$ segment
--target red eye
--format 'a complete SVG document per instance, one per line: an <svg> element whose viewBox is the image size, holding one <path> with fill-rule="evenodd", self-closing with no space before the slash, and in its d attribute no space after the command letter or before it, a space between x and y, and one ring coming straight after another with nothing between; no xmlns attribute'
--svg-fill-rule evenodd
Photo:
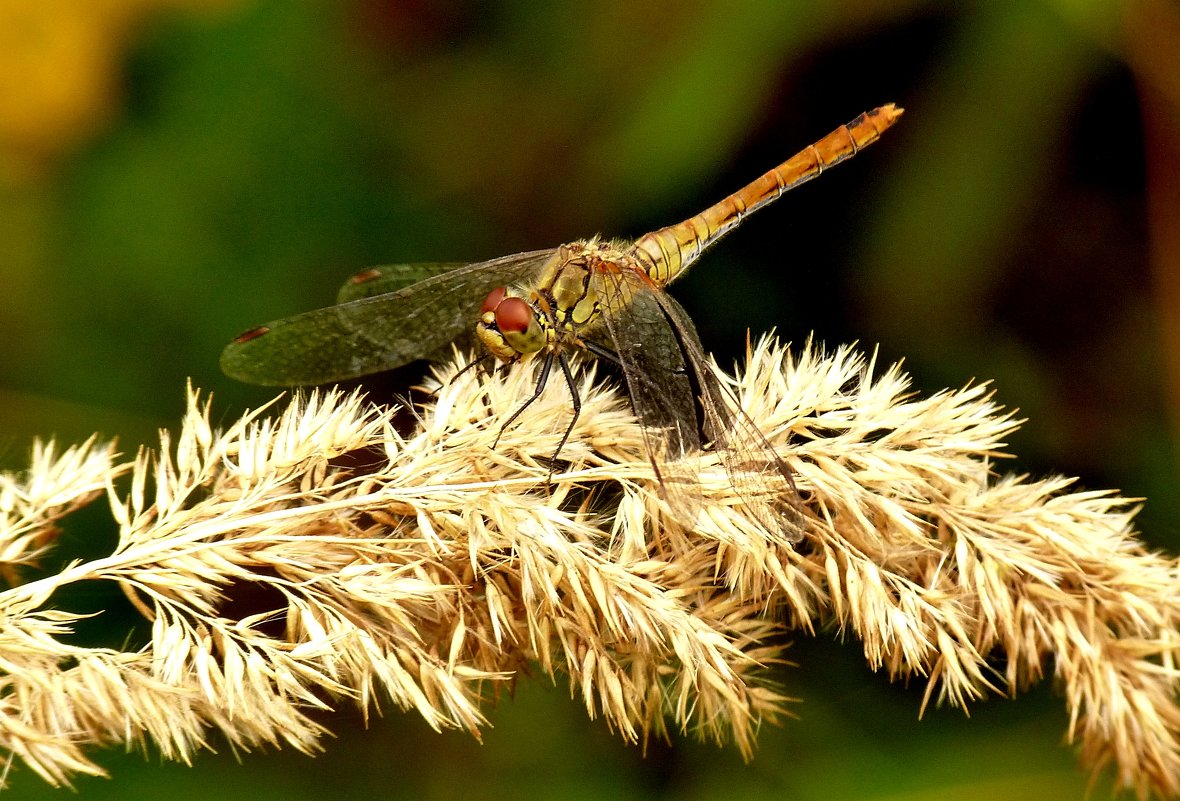
<svg viewBox="0 0 1180 801"><path fill-rule="evenodd" d="M495 309L495 319L497 328L503 333L525 333L528 329L533 320L533 310L524 300L514 297L503 298Z"/></svg>
<svg viewBox="0 0 1180 801"><path fill-rule="evenodd" d="M481 309L481 313L494 312L506 296L506 287L497 287L490 292L485 298Z"/></svg>

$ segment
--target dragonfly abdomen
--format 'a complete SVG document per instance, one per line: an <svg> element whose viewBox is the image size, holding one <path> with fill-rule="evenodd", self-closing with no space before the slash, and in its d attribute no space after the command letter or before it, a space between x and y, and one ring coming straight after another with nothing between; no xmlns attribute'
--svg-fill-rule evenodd
<svg viewBox="0 0 1180 801"><path fill-rule="evenodd" d="M654 282L662 286L674 280L689 267L703 251L739 224L749 214L781 197L787 191L819 175L822 171L847 159L874 142L901 116L903 110L892 103L860 115L723 200L683 222L647 234L634 243L632 250L647 265L646 270Z"/></svg>

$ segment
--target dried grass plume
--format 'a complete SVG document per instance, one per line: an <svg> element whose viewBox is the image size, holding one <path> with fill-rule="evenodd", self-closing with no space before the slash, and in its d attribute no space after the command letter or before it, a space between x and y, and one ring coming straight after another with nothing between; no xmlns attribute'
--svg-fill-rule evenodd
<svg viewBox="0 0 1180 801"><path fill-rule="evenodd" d="M739 377L724 379L795 473L806 529L803 542L761 528L744 514L714 453L700 454L701 514L688 528L667 513L625 398L582 368L583 414L552 477L547 462L569 418L568 396L559 381L491 447L505 418L530 391L535 376L524 367L491 377L441 368L442 388L407 436L394 429L394 411L337 391L297 396L271 417L256 411L218 431L211 426L209 403L192 392L180 432L128 461L94 441L68 448L37 446L27 472L0 476L0 565L11 585L0 597L0 746L55 785L78 773L102 774L87 752L104 744L155 745L169 759L187 760L215 733L240 749L279 743L314 752L323 733L314 712L343 702L414 710L436 729L463 728L478 736L490 696L529 665L568 683L571 693L629 742L684 729L752 752L757 726L781 713L787 700L769 681L767 666L781 659L785 632L833 629L860 639L868 663L893 675L925 677L927 698L963 705L990 692L1013 693L1052 672L1071 716L1069 735L1095 770L1112 765L1120 785L1142 796L1180 797L1178 562L1146 551L1130 528L1136 505L1110 492L1075 492L1066 478L996 477L992 465L1016 423L980 385L916 398L897 366L882 370L851 349L789 351L768 340L753 348ZM115 581L151 623L147 642L123 648L81 647L68 637L77 616L54 609L54 593L80 581ZM37 578L32 570L53 546L57 520L104 496L120 532L114 552ZM267 602L244 616L233 602L247 592Z"/></svg>

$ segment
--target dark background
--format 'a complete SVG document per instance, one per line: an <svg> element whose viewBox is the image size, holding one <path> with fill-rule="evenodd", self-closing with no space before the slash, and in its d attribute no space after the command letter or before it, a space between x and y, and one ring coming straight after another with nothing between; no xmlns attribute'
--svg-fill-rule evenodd
<svg viewBox="0 0 1180 801"><path fill-rule="evenodd" d="M877 145L747 221L672 288L724 365L740 355L748 331L878 348L882 362L903 359L922 393L992 378L1000 401L1028 417L1003 468L1040 475L1061 472L1147 500L1140 522L1148 543L1174 552L1180 540L1177 446L1180 374L1180 14L1171 2L864 3L698 0L559 2L229 2L114 0L64 12L57 5L19 0L0 9L0 463L19 470L34 434L76 443L95 431L119 438L126 453L178 421L186 378L215 395L215 417L227 419L272 393L231 383L216 368L221 346L247 326L328 303L345 277L370 263L483 259L593 235L632 236L688 217L865 109L895 100L907 114ZM641 754L586 717L564 689L533 678L493 710L483 746L458 733L438 735L394 709L364 730L357 716L341 711L325 756L201 754L193 768L113 753L99 757L115 778L78 782L83 798L471 798L1080 799L1086 779L1062 741L1068 718L1050 685L1018 698L917 716L922 686L890 685L830 633L792 648L799 666L781 672L800 719L764 729L756 761L679 738ZM10 777L15 799L53 794L20 766ZM75 529L67 536L91 549L101 535Z"/></svg>

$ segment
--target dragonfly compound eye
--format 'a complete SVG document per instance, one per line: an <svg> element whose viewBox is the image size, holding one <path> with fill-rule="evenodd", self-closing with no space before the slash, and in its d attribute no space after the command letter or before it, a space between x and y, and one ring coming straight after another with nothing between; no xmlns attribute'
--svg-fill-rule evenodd
<svg viewBox="0 0 1180 801"><path fill-rule="evenodd" d="M523 355L534 353L544 349L546 342L545 328L539 320L535 311L523 298L507 295L505 288L497 288L488 294L482 308L480 320L476 327L477 337L494 357L506 361L513 361Z"/></svg>
<svg viewBox="0 0 1180 801"><path fill-rule="evenodd" d="M494 312L506 296L506 287L495 287L486 297L483 302L481 310L481 314L489 312Z"/></svg>
<svg viewBox="0 0 1180 801"><path fill-rule="evenodd" d="M534 321L533 309L522 299L514 297L506 298L495 307L495 318L496 324L500 331L506 335L513 334L525 334Z"/></svg>
<svg viewBox="0 0 1180 801"><path fill-rule="evenodd" d="M507 345L520 354L526 354L538 352L544 348L546 341L545 331L531 305L521 298L515 297L506 297L496 308L494 313L496 326Z"/></svg>

